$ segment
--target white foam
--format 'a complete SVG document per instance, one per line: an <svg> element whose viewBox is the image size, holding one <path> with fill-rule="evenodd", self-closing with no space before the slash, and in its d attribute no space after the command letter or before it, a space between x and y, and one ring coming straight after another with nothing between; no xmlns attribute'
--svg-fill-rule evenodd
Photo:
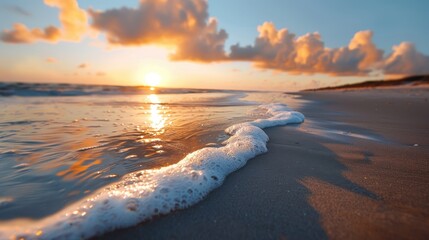
<svg viewBox="0 0 429 240"><path fill-rule="evenodd" d="M289 110L285 105L278 104L260 105L272 116L267 119L259 119L255 121L233 125L225 131L232 136L224 142L224 146L218 148L208 147L193 152L176 164L158 169L144 170L132 173L125 176L118 182L103 188L97 191L89 197L69 206L57 213L39 221L22 221L11 223L2 223L0 227L0 239L17 238L24 237L28 239L75 239L88 238L112 230L132 226L149 219L156 215L165 214L175 210L188 207L200 201L211 191L221 185L227 175L245 165L247 160L267 151L266 144L268 137L262 129L263 128L294 123L300 123L304 121L304 117L301 113Z"/></svg>

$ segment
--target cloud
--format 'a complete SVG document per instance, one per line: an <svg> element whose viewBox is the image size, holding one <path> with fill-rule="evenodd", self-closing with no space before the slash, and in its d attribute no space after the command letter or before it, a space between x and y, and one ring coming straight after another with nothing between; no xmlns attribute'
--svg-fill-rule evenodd
<svg viewBox="0 0 429 240"><path fill-rule="evenodd" d="M59 17L62 27L62 36L64 40L75 41L79 41L84 33L87 31L87 27L88 23L87 16L86 12L79 7L77 0L44 0L44 3L49 6L59 8L60 12Z"/></svg>
<svg viewBox="0 0 429 240"><path fill-rule="evenodd" d="M71 41L79 41L83 35L87 30L87 15L85 11L79 8L77 0L44 0L44 3L49 6L59 8L60 12L59 17L61 24L61 29L53 26L49 26L43 29L38 28L30 29L21 23L14 23L12 30L5 30L0 34L0 38L3 42L19 44L20 43L30 43L38 41L56 42L60 40Z"/></svg>
<svg viewBox="0 0 429 240"><path fill-rule="evenodd" d="M217 26L217 19L211 18L208 22L207 26L199 33L194 36L190 36L183 41L179 43L175 54L171 55L171 60L184 60L201 61L208 62L215 61L226 60L226 57L224 49L224 45L228 35L224 29L218 31Z"/></svg>
<svg viewBox="0 0 429 240"><path fill-rule="evenodd" d="M366 30L368 31L361 31L356 33L349 44L349 49L355 50L356 48L360 52L364 53L364 58L359 62L359 66L358 66L360 70L364 70L372 68L374 64L382 60L384 52L376 47L376 46L372 41L373 33L374 32Z"/></svg>
<svg viewBox="0 0 429 240"><path fill-rule="evenodd" d="M368 30L355 33L348 46L330 49L326 47L319 33L309 33L298 37L286 29L277 29L272 22L266 22L258 27L259 36L255 40L253 45L243 46L236 44L232 46L228 58L231 60L246 61L253 62L256 67L263 69L270 69L287 72L293 74L314 74L318 73L334 75L354 76L367 75L373 72L382 72L388 75L402 75L425 74L429 74L429 57L419 52L412 43L405 42L393 47L393 52L385 56L383 51L377 48L377 46L372 42L373 32Z"/></svg>
<svg viewBox="0 0 429 240"><path fill-rule="evenodd" d="M47 57L49 58L46 58L46 62L50 63L54 63L57 62L57 59L51 57Z"/></svg>
<svg viewBox="0 0 429 240"><path fill-rule="evenodd" d="M393 52L384 60L384 64L383 69L385 74L399 75L422 74L429 74L429 56L426 56L418 52L413 44L408 42L403 42L398 45L393 47Z"/></svg>
<svg viewBox="0 0 429 240"><path fill-rule="evenodd" d="M80 64L76 67L82 69L90 67L89 66L89 65L85 63L81 63L83 64Z"/></svg>
<svg viewBox="0 0 429 240"><path fill-rule="evenodd" d="M43 40L51 42L55 42L59 39L61 34L59 29L53 26L49 26L44 29L43 30L39 28L29 29L23 24L19 23L15 23L12 30L5 30L1 33L0 38L3 42L12 43L31 43L37 40Z"/></svg>
<svg viewBox="0 0 429 240"><path fill-rule="evenodd" d="M258 27L259 36L255 40L253 45L243 47L239 44L231 46L230 59L235 60L254 62L257 67L267 69L273 69L298 74L305 73L309 74L318 73L326 73L334 75L358 75L367 74L371 69L375 63L379 62L382 58L383 52L377 48L372 41L372 31L367 31L357 32L350 42L348 46L334 49L326 48L321 36L318 32L310 33L298 37L293 33L286 29L277 29L273 23L266 22Z"/></svg>
<svg viewBox="0 0 429 240"><path fill-rule="evenodd" d="M228 35L225 30L218 30L217 22L214 18L209 18L208 9L208 4L206 0L165 0L161 1L157 0L142 0L137 8L129 8L125 7L103 11L88 10L92 19L91 26L97 30L105 33L110 44L121 45L139 45L152 44L172 46L176 48L176 52L171 55L171 59L178 60L209 61L216 61L225 59L224 44Z"/></svg>
<svg viewBox="0 0 429 240"><path fill-rule="evenodd" d="M4 8L17 14L28 17L28 16L32 16L30 15L32 14L23 8L17 5L7 5L5 6L4 7Z"/></svg>
<svg viewBox="0 0 429 240"><path fill-rule="evenodd" d="M252 62L257 68L268 69L295 74L309 74L350 75L354 76L365 75L375 72L390 74L419 74L428 73L429 65L429 57L417 51L413 44L405 42L393 47L393 52L385 55L373 42L373 32L368 30L355 33L348 45L337 48L330 48L326 47L321 35L316 32L298 36L285 28L279 30L272 22L265 22L257 28L259 34L251 45L243 46L238 43L231 46L229 54L225 50L225 45L228 35L225 30L219 29L217 19L209 17L207 0L141 0L136 8L123 7L110 9L101 11L90 9L87 12L79 8L77 0L43 0L47 6L58 8L61 27L50 26L43 28L36 28L30 29L22 23L15 23L11 29L3 31L0 35L0 40L10 43L31 43L37 41L55 42L62 41L80 41L83 35L87 33L90 27L98 32L105 34L107 40L110 44L120 46L161 45L173 49L169 59L180 61L186 60L203 62L224 61L243 61ZM25 14L25 10L16 8L15 11ZM89 16L91 20L90 26L88 22Z"/></svg>

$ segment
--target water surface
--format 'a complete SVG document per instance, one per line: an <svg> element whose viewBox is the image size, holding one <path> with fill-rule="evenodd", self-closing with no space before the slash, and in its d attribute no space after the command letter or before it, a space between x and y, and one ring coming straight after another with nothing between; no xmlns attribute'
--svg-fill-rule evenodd
<svg viewBox="0 0 429 240"><path fill-rule="evenodd" d="M68 85L62 84L1 84L0 89L0 136L0 220L9 220L19 218L41 219L56 212L102 187L116 181L126 174L143 169L158 168L176 163L189 153L206 146L217 147L229 136L223 130L236 123L267 117L265 113L257 109L258 104L269 102L293 102L290 96L282 93L273 93L180 89L160 89L153 91L144 88Z"/></svg>

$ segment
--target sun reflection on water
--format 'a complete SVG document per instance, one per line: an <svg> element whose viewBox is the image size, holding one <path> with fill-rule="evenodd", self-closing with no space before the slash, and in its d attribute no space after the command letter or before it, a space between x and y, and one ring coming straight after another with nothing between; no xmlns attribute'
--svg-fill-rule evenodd
<svg viewBox="0 0 429 240"><path fill-rule="evenodd" d="M157 95L156 94L152 94L148 96L148 98L151 104L150 107L150 119L151 123L150 125L153 130L158 134L162 134L165 130L165 124L166 120L162 112L162 106L160 105L160 101Z"/></svg>
<svg viewBox="0 0 429 240"><path fill-rule="evenodd" d="M76 156L75 154L76 159L71 165L70 167L57 173L57 176L63 177L66 180L71 180L76 179L80 177L85 173L93 166L98 165L102 163L102 160L98 157L100 157L100 152L78 151L87 147L96 146L98 143L95 138L87 138L80 142L75 143L71 148L73 151L77 151Z"/></svg>

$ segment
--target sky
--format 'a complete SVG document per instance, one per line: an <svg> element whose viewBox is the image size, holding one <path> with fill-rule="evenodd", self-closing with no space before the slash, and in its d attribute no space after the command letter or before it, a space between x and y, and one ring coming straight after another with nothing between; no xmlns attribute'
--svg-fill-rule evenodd
<svg viewBox="0 0 429 240"><path fill-rule="evenodd" d="M1 0L0 7L0 81L15 82L48 82L129 85L158 85L162 87L178 87L291 91L350 83L373 79L387 79L410 75L429 73L429 1L413 0L367 0L355 1L333 0L208 0L119 0Z"/></svg>

